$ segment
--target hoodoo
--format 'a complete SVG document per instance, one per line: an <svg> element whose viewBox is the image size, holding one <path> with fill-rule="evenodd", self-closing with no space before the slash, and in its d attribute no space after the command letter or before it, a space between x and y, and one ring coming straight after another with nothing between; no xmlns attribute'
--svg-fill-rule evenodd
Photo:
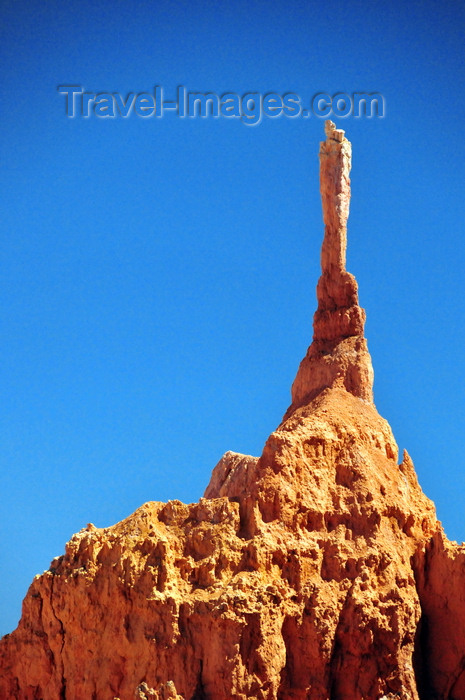
<svg viewBox="0 0 465 700"><path fill-rule="evenodd" d="M358 304L358 287L354 276L346 271L347 225L350 201L351 143L344 137L344 131L336 128L330 120L325 125L326 139L320 146L320 184L325 230L321 253L322 274L317 286L318 307L314 317L314 331L313 342L301 364L292 388L292 409L306 403L325 387L342 386L351 393L369 401L373 401L373 370L364 335L365 312Z"/></svg>
<svg viewBox="0 0 465 700"><path fill-rule="evenodd" d="M364 336L365 313L359 306L356 280L345 268L350 189L351 146L343 131L326 121L326 138L320 148L320 182L325 228L313 339L292 386L292 403L279 427L270 435L259 458L227 452L214 469L204 497L195 504L148 502L120 523L108 528L86 527L70 539L63 555L53 560L49 569L35 578L25 598L19 627L0 641L0 700L395 700L465 700L465 548L446 540L432 504L420 489L411 459L405 451L399 464L397 446L388 423L377 413L372 396L373 371Z"/></svg>

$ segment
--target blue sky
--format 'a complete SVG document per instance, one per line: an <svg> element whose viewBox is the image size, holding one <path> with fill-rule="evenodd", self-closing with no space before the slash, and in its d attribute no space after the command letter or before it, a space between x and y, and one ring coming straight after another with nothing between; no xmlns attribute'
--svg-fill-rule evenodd
<svg viewBox="0 0 465 700"><path fill-rule="evenodd" d="M384 119L335 119L353 143L352 200L349 227L348 269L356 275L368 318L366 332L375 368L375 400L380 413L391 422L398 444L412 455L423 489L434 501L449 538L465 540L463 445L465 423L463 274L465 259L463 211L464 155L463 135L465 6L458 2L224 2L2 2L0 53L3 81L0 268L0 443L2 518L0 634L13 630L18 620L21 602L34 575L46 569L74 532L91 522L102 527L118 522L147 500L198 500L217 461L229 449L257 455L288 406L292 380L309 343L323 230L318 185L318 147L323 135L323 119L266 118L254 128L234 119L181 119L170 113L159 119L68 119L57 85L80 84L89 92L152 92L156 84L174 97L178 84L199 93L296 92L306 103L317 93L380 92L387 102Z"/></svg>

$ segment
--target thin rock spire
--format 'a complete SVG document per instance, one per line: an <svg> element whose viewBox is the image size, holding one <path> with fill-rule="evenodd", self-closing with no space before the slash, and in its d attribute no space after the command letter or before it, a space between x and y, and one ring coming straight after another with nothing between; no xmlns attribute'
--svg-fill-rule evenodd
<svg viewBox="0 0 465 700"><path fill-rule="evenodd" d="M328 120L325 124L326 140L320 144L320 188L325 229L321 253L321 263L322 273L317 286L318 307L314 315L313 328L313 341L302 361L292 388L292 404L286 415L310 401L323 390L335 386L342 387L351 393L369 402L373 402L373 369L364 334L365 312L358 304L358 287L354 276L346 271L347 225L350 201L351 144L345 137L344 132Z"/></svg>

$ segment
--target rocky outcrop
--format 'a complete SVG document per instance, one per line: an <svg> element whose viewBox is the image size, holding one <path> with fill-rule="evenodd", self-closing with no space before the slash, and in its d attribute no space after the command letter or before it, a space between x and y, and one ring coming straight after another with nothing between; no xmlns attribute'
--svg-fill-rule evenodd
<svg viewBox="0 0 465 700"><path fill-rule="evenodd" d="M448 698L458 700L465 698L465 549L446 541L432 504L420 490L412 461L405 451L401 460L390 427L373 405L371 363L363 333L364 313L358 305L356 282L345 270L346 226L349 202L350 144L330 122L320 154L325 234L313 341L294 382L292 404L278 429L270 435L259 458L227 452L218 463L200 503L187 505L178 501L146 503L124 521L103 530L89 525L70 540L63 555L52 562L49 570L35 578L25 599L19 627L0 642L0 698L23 700L130 700L134 698L167 700L359 700Z"/></svg>

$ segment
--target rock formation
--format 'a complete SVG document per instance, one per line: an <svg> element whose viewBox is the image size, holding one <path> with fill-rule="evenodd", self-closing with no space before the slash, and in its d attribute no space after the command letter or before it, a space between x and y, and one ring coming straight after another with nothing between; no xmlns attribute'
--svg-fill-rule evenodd
<svg viewBox="0 0 465 700"><path fill-rule="evenodd" d="M346 227L350 196L350 144L331 122L326 123L326 140L321 146L321 189L325 227L313 341L299 369L292 391L292 403L278 429L270 435L259 458L227 452L215 468L204 496L197 504L148 502L116 526L102 529L89 525L70 539L64 555L52 561L50 569L34 579L25 599L19 627L0 642L0 700L168 700L413 700L430 698L464 700L465 694L465 548L446 541L432 504L419 488L411 459L405 451L399 464L396 444L388 423L377 413L372 396L372 369L364 334L364 313L358 304L356 281L345 269Z"/></svg>
<svg viewBox="0 0 465 700"><path fill-rule="evenodd" d="M327 121L325 130L327 138L320 147L320 183L325 231L321 254L322 274L317 286L318 307L314 317L314 331L313 342L301 364L292 388L292 410L308 402L326 387L341 386L354 395L369 401L373 401L373 370L364 335L365 313L358 304L358 289L355 277L346 271L347 221L349 213L350 195L351 143L344 137L344 132L335 128L333 122Z"/></svg>

